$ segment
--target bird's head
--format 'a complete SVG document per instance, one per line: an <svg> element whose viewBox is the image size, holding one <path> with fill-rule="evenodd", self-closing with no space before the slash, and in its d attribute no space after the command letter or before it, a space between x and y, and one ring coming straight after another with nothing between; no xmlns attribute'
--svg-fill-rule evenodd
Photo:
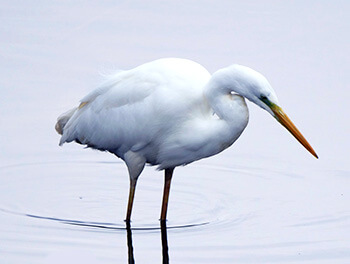
<svg viewBox="0 0 350 264"><path fill-rule="evenodd" d="M216 74L221 75L222 85L226 86L226 88L233 92L237 93L259 106L268 112L281 124L315 157L318 158L316 153L301 133L281 108L275 92L265 77L257 71L245 66L235 64L217 72Z"/></svg>

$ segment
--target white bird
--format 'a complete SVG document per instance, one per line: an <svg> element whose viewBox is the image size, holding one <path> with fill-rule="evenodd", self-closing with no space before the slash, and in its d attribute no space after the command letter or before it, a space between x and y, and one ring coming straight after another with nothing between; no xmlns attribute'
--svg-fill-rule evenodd
<svg viewBox="0 0 350 264"><path fill-rule="evenodd" d="M317 158L317 154L280 107L276 94L267 80L263 75L247 67L235 64L219 70L212 75L202 66L190 60L174 58L167 58L153 61L139 66L133 69L119 72L112 76L99 87L83 98L79 106L61 115L58 119L56 126L57 132L62 135L59 144L75 141L92 148L113 153L125 162L128 169L130 181L129 199L127 208L126 221L130 221L132 208L137 180L144 168L145 164L158 165L158 170L165 170L165 178L163 200L160 220L166 219L168 201L171 179L175 167L188 164L194 161L217 154L232 145L241 134L247 125L249 115L245 98L266 110L293 134L296 139L313 155Z"/></svg>

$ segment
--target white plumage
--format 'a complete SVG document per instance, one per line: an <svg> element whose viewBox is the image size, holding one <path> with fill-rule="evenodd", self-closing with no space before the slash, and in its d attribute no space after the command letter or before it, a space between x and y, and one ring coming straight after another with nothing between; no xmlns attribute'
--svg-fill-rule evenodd
<svg viewBox="0 0 350 264"><path fill-rule="evenodd" d="M249 68L238 65L233 65L218 71L211 76L207 70L197 63L183 59L170 58L157 60L137 67L131 70L119 72L107 80L98 88L83 98L80 106L65 113L58 118L56 129L62 136L59 144L74 141L96 149L109 151L124 160L129 170L130 182L130 191L127 220L130 220L131 210L136 182L146 163L157 165L159 169L166 169L166 182L170 183L173 168L190 163L196 160L217 154L231 145L242 133L248 122L248 110L243 96L269 112L291 132L312 154L316 155L311 147L291 123L278 105L277 96L264 76ZM169 191L165 189L161 219L165 220L166 215L167 196Z"/></svg>

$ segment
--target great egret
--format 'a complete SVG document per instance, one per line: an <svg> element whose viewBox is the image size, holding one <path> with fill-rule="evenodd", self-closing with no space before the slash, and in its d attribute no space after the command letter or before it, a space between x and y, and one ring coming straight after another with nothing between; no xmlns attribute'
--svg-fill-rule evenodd
<svg viewBox="0 0 350 264"><path fill-rule="evenodd" d="M174 168L181 165L185 165L197 160L217 154L232 145L242 133L248 122L248 110L244 97L267 111L279 122L313 155L317 158L317 154L280 107L276 94L265 77L259 73L247 67L236 64L217 71L211 76L205 68L191 60L172 58L167 58L149 62L130 70L118 72L99 87L83 98L79 106L61 115L58 119L56 126L57 132L62 135L59 144L74 141L92 148L113 153L125 162L128 169L130 181L129 199L127 208L126 221L130 221L137 180L146 163L157 165L159 170L165 170L165 178L163 198L160 220L166 220L167 207L171 180Z"/></svg>

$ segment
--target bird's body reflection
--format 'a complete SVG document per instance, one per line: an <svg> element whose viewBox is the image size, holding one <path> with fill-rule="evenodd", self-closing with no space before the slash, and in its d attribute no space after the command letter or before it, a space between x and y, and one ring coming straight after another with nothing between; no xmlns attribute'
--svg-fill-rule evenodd
<svg viewBox="0 0 350 264"><path fill-rule="evenodd" d="M167 237L167 231L166 222L165 220L161 220L160 225L161 232L162 252L163 264L168 264L169 262L168 246ZM133 246L132 239L132 229L129 221L126 221L127 238L128 254L128 262L129 264L133 264L135 263Z"/></svg>

